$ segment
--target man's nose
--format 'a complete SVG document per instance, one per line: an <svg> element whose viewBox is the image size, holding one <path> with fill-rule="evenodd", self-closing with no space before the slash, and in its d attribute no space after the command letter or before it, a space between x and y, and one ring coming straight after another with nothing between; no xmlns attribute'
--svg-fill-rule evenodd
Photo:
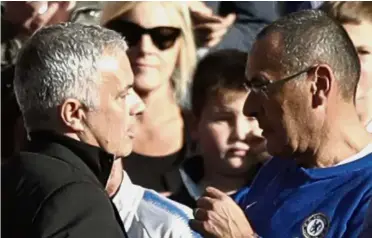
<svg viewBox="0 0 372 238"><path fill-rule="evenodd" d="M257 118L257 116L261 106L261 104L259 101L257 96L253 93L249 93L245 101L243 108L243 114L248 117L253 117Z"/></svg>
<svg viewBox="0 0 372 238"><path fill-rule="evenodd" d="M136 115L140 114L144 111L146 107L143 101L138 95L138 94L135 93L134 96L135 97L135 101L132 105L131 109L130 110L130 114L132 115Z"/></svg>

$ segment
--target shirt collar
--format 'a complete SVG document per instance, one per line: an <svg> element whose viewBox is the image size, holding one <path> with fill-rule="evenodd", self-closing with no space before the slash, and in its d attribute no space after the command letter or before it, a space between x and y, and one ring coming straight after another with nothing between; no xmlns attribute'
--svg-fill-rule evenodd
<svg viewBox="0 0 372 238"><path fill-rule="evenodd" d="M66 160L71 160L67 156L63 156L64 151L54 144L62 145L64 147L68 149L83 161L89 168L103 185L105 186L109 177L114 159L114 155L106 152L102 148L91 145L74 139L55 132L49 131L36 131L30 133L30 142L29 146L34 149L39 147L39 150L44 151L50 156L59 157Z"/></svg>

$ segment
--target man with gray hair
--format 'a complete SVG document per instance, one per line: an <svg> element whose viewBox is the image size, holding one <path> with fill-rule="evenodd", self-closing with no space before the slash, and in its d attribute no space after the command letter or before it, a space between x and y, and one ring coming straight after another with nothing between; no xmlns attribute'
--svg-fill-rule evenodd
<svg viewBox="0 0 372 238"><path fill-rule="evenodd" d="M243 109L244 115L256 117L267 141L267 150L274 157L262 167L249 190L241 199L239 203L240 208L227 196L216 189L208 188L204 196L197 201L199 206L195 213L195 220L191 221L191 226L201 233L215 237L301 237L312 238L339 237L358 238L361 232L369 201L372 197L372 138L359 119L355 106L355 98L360 72L360 64L355 47L343 27L319 10L308 10L290 14L272 23L260 32L250 52L246 74L246 85L251 91Z"/></svg>
<svg viewBox="0 0 372 238"><path fill-rule="evenodd" d="M113 31L96 26L90 26L74 23L66 23L43 28L34 34L23 46L16 64L14 85L16 97L21 110L30 141L27 146L27 150L12 158L2 166L2 236L11 237L125 237L126 233L118 213L105 190L106 185L114 160L127 156L132 150L133 127L135 116L143 110L143 104L132 88L133 76L126 53L127 45L121 36Z"/></svg>

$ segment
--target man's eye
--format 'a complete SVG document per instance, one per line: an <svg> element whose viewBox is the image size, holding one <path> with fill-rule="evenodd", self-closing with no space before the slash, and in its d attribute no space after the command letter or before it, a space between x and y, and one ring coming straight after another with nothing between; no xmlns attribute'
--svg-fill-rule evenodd
<svg viewBox="0 0 372 238"><path fill-rule="evenodd" d="M266 86L268 86L266 83L264 86L263 84L260 88L260 90L264 92L268 92L268 87Z"/></svg>
<svg viewBox="0 0 372 238"><path fill-rule="evenodd" d="M260 88L265 87L268 83L268 81L266 80L254 80L256 81L252 81L251 84L253 87Z"/></svg>
<svg viewBox="0 0 372 238"><path fill-rule="evenodd" d="M216 114L213 116L213 120L216 121L221 121L219 122L225 121L229 121L233 119L233 116L229 114L221 113L222 114L218 114L220 113Z"/></svg>
<svg viewBox="0 0 372 238"><path fill-rule="evenodd" d="M366 50L358 50L358 54L361 55L365 55L370 54L370 52Z"/></svg>
<svg viewBox="0 0 372 238"><path fill-rule="evenodd" d="M121 94L120 97L121 99L125 99L128 95L128 93L124 93L126 94Z"/></svg>

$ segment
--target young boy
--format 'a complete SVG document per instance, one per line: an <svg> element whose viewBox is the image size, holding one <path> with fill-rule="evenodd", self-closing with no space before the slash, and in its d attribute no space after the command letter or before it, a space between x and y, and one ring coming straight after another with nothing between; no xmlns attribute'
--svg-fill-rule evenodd
<svg viewBox="0 0 372 238"><path fill-rule="evenodd" d="M247 54L236 50L222 50L210 54L201 60L194 75L191 100L194 119L194 128L192 128L192 136L198 142L201 155L187 159L181 170L181 175L184 184L179 192L174 194L171 198L192 208L196 206L195 201L199 198L206 187L211 186L215 187L234 197L237 190L250 184L263 161L269 158L265 148L265 140L261 135L261 131L255 118L247 117L243 114L243 108L249 92L244 86L245 78L245 67L247 59Z"/></svg>
<svg viewBox="0 0 372 238"><path fill-rule="evenodd" d="M361 120L364 124L369 132L372 133L372 2L352 1L347 2L339 1L327 2L322 5L321 10L325 11L330 16L340 23L345 28L357 50L361 64L361 75L357 91L356 102L356 106Z"/></svg>

